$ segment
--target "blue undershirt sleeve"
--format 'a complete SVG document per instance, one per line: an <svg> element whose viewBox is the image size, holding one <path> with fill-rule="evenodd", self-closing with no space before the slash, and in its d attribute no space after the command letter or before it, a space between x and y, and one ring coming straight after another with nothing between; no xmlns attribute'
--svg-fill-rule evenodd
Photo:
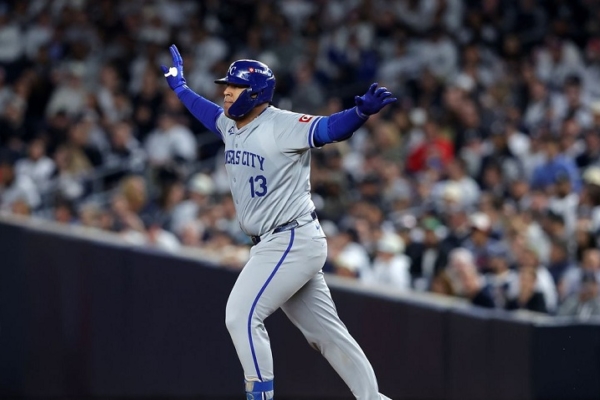
<svg viewBox="0 0 600 400"><path fill-rule="evenodd" d="M205 127L222 138L222 135L219 131L217 125L217 120L223 112L223 108L199 95L193 91L186 85L178 88L175 91L178 97L195 118L199 120Z"/></svg>
<svg viewBox="0 0 600 400"><path fill-rule="evenodd" d="M355 106L353 108L336 113L320 119L314 133L314 141L315 147L321 147L326 144L337 142L349 139L357 129L365 123L368 117L359 113Z"/></svg>

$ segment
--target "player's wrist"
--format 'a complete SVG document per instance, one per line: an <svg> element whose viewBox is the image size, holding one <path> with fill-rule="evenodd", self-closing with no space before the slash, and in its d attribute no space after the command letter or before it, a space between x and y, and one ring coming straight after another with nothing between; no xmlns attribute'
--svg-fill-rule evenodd
<svg viewBox="0 0 600 400"><path fill-rule="evenodd" d="M177 86L177 87L173 89L176 95L179 96L180 93L189 89L189 87L185 84L181 84L183 85Z"/></svg>
<svg viewBox="0 0 600 400"><path fill-rule="evenodd" d="M360 118L365 119L365 120L369 118L369 115L362 112L361 111L358 106L355 106L355 110L357 114Z"/></svg>

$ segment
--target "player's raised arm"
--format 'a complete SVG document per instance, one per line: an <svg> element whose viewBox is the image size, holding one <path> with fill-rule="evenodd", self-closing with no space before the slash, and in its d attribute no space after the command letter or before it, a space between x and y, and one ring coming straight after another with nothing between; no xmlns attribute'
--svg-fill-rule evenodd
<svg viewBox="0 0 600 400"><path fill-rule="evenodd" d="M171 89L176 93L178 97L190 112L208 129L221 137L222 136L217 127L217 119L224 112L221 107L199 95L190 89L187 84L183 74L183 60L176 46L171 44L170 49L173 65L170 69L163 65L161 67L168 84Z"/></svg>
<svg viewBox="0 0 600 400"><path fill-rule="evenodd" d="M364 124L370 115L377 113L387 105L397 101L397 98L393 97L391 92L386 87L378 87L378 83L373 83L364 95L355 97L356 107L336 113L324 118L320 119L314 132L314 143L316 147L320 147L326 144L342 141L350 138L357 129Z"/></svg>

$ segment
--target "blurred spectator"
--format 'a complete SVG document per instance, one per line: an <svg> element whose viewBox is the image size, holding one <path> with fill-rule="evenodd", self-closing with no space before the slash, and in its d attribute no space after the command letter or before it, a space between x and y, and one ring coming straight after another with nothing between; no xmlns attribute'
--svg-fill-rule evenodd
<svg viewBox="0 0 600 400"><path fill-rule="evenodd" d="M482 212L478 212L473 214L469 217L471 232L468 238L462 244L463 247L471 252L474 258L475 264L480 272L484 273L489 272L489 260L491 254L506 251L503 243L492 237L492 227L490 217L486 214Z"/></svg>
<svg viewBox="0 0 600 400"><path fill-rule="evenodd" d="M28 175L18 175L15 170L15 163L14 156L5 153L0 155L0 209L5 210L10 210L14 203L21 201L25 202L30 210L36 209L41 203L40 194L33 180Z"/></svg>
<svg viewBox="0 0 600 400"><path fill-rule="evenodd" d="M57 87L53 92L49 100L46 110L46 116L51 117L62 111L71 117L75 117L83 113L87 104L88 92L84 85L84 78L85 70L82 64L73 63L65 67L65 71L63 72Z"/></svg>
<svg viewBox="0 0 600 400"><path fill-rule="evenodd" d="M14 64L19 60L24 50L22 32L16 21L11 20L7 4L2 4L0 7L0 67L9 68L16 66Z"/></svg>
<svg viewBox="0 0 600 400"><path fill-rule="evenodd" d="M517 268L519 272L523 269L529 268L535 272L535 290L542 293L547 312L554 313L558 305L558 296L557 289L551 274L545 266L541 263L538 255L535 249L531 248L526 248L519 256ZM520 285L521 279L511 282L511 286L509 289L509 297L512 299L516 299L521 291Z"/></svg>
<svg viewBox="0 0 600 400"><path fill-rule="evenodd" d="M519 271L519 293L516 297L507 301L505 305L505 309L512 310L524 309L537 312L546 313L547 311L544 297L542 293L536 290L537 271L533 268L527 267L522 267Z"/></svg>
<svg viewBox="0 0 600 400"><path fill-rule="evenodd" d="M566 242L556 239L551 242L550 255L548 265L548 270L552 276L554 281L555 285L558 285L562 279L566 271L568 271L572 266L570 260L568 245Z"/></svg>
<svg viewBox="0 0 600 400"><path fill-rule="evenodd" d="M594 274L599 282L600 280L600 251L596 248L590 248L583 253L581 263L577 266L570 266L563 275L558 285L559 294L562 301L580 291L581 283L582 279L585 274Z"/></svg>
<svg viewBox="0 0 600 400"><path fill-rule="evenodd" d="M557 314L561 316L572 316L584 319L594 316L600 316L600 308L599 285L596 275L588 272L581 276L581 285L578 293L573 294L566 299L565 300L558 310Z"/></svg>
<svg viewBox="0 0 600 400"><path fill-rule="evenodd" d="M567 39L550 34L545 38L543 46L537 54L535 62L536 64L536 74L538 78L556 87L560 87L568 76L575 75L579 75L583 72L584 66L581 53L574 43ZM523 0L523 2L530 3L536 3L532 0Z"/></svg>
<svg viewBox="0 0 600 400"><path fill-rule="evenodd" d="M593 165L600 165L600 136L597 130L587 130L584 134L584 140L583 138L584 147L582 151L575 159L578 168L581 170ZM600 102L596 107L600 107ZM600 112L600 109L597 111Z"/></svg>
<svg viewBox="0 0 600 400"><path fill-rule="evenodd" d="M197 173L190 178L187 189L188 194L187 199L175 205L170 222L170 230L178 235L184 226L186 226L189 222L194 221L198 218L201 212L212 205L212 197L215 192L214 184L212 179L209 175L202 173Z"/></svg>
<svg viewBox="0 0 600 400"><path fill-rule="evenodd" d="M370 261L369 256L364 247L359 244L358 232L352 228L348 228L333 235L329 235L328 243L329 247L328 258L324 270L342 276L358 278L370 269Z"/></svg>
<svg viewBox="0 0 600 400"><path fill-rule="evenodd" d="M406 163L406 167L409 172L414 173L422 172L430 168L438 172L444 169L453 157L453 145L441 132L438 124L432 121L427 121L423 127L424 135L424 141L412 151L409 155Z"/></svg>
<svg viewBox="0 0 600 400"><path fill-rule="evenodd" d="M324 104L325 102L325 96L322 88L316 78L316 74L313 66L308 62L298 63L295 69L293 78L297 87L293 92L290 98L294 108L298 113L317 114Z"/></svg>
<svg viewBox="0 0 600 400"><path fill-rule="evenodd" d="M507 307L510 295L509 291L511 283L518 279L517 272L511 269L510 260L510 256L506 252L506 250L496 249L489 254L489 259L488 263L490 272L485 275L487 282L490 285L496 307L503 308Z"/></svg>
<svg viewBox="0 0 600 400"><path fill-rule="evenodd" d="M543 39L548 24L547 15L543 7L534 0L520 0L511 3L510 7L505 11L503 21L503 30L517 35L521 43L528 49L537 44Z"/></svg>
<svg viewBox="0 0 600 400"><path fill-rule="evenodd" d="M533 189L549 190L551 186L555 183L559 174L563 174L571 183L571 190L576 192L580 190L581 182L577 167L572 158L566 155L561 153L559 145L554 137L547 136L544 140L545 161L534 170L531 185Z"/></svg>
<svg viewBox="0 0 600 400"><path fill-rule="evenodd" d="M423 233L422 241L410 243L406 250L406 254L410 259L410 272L412 281L412 285L416 290L425 291L429 289L434 276L442 270L445 266L446 258L446 254L443 254L443 248L440 244L440 240L438 231L442 226L441 222L434 217L426 217L421 222Z"/></svg>
<svg viewBox="0 0 600 400"><path fill-rule="evenodd" d="M114 172L106 177L107 186L111 186L121 178L126 175L143 173L146 165L146 154L139 142L134 136L131 123L124 121L119 121L111 126L109 130L109 147L104 155L103 167L108 170Z"/></svg>
<svg viewBox="0 0 600 400"><path fill-rule="evenodd" d="M446 179L442 179L437 183L433 185L431 193L433 200L439 203L442 199L445 190L448 184L454 184L460 192L460 202L459 207L469 209L475 205L480 196L480 191L479 186L474 179L467 175L466 166L465 162L460 159L455 159L450 161L446 167L444 175Z"/></svg>
<svg viewBox="0 0 600 400"><path fill-rule="evenodd" d="M409 269L410 269L410 259L404 254L405 246L401 238L394 233L386 233L378 241L376 245L376 254L369 272L364 274L360 277L361 281L371 284L376 283L392 287L399 290L405 290L410 288L411 284Z"/></svg>
<svg viewBox="0 0 600 400"><path fill-rule="evenodd" d="M55 169L55 165L51 158L47 156L45 143L41 138L37 138L30 141L28 147L27 157L17 160L15 166L15 171L17 175L25 176L29 177L41 193L46 192L50 186L50 179Z"/></svg>
<svg viewBox="0 0 600 400"><path fill-rule="evenodd" d="M158 117L158 124L155 130L149 133L144 144L145 149L148 155L148 160L152 166L158 167L173 162L192 161L196 156L196 141L193 134L190 129L178 122L177 115L167 111L162 111Z"/></svg>
<svg viewBox="0 0 600 400"><path fill-rule="evenodd" d="M450 253L447 269L453 292L457 295L467 299L473 304L481 307L490 308L495 308L492 290L478 270L471 253L467 250L463 248L457 248Z"/></svg>

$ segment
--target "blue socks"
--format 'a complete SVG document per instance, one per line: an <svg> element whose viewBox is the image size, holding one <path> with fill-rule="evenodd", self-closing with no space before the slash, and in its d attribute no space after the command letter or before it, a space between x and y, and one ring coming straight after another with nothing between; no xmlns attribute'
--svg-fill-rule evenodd
<svg viewBox="0 0 600 400"><path fill-rule="evenodd" d="M274 388L273 381L260 382L254 381L246 381L245 386L246 396L247 400L272 400L274 396Z"/></svg>

